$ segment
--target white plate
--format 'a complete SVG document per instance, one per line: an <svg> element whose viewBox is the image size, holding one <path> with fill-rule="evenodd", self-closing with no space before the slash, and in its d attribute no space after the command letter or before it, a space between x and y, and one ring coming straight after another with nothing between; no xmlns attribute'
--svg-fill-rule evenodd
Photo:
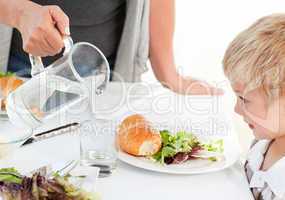
<svg viewBox="0 0 285 200"><path fill-rule="evenodd" d="M204 159L200 159L190 160L182 164L163 165L152 160L146 158L133 156L121 151L118 152L118 159L126 163L134 166L140 168L144 169L163 173L178 174L200 174L214 172L226 169L235 163L239 159L240 153L240 148L237 136L233 129L231 124L226 117L222 115L208 116L199 118L196 116L191 115L183 116L180 118L175 118L174 115L170 116L164 116L151 113L144 116L152 122L154 126L161 130L169 130L173 133L180 131L187 131L198 134L197 136L204 140L212 140L223 139L224 143L224 147L223 158L215 162L208 160ZM215 124L218 128L217 127L214 132L210 130L212 129L205 126L212 126L208 121L209 118L214 120ZM121 118L123 119L133 113L127 113ZM189 126L187 126L185 119L189 119ZM191 126L196 122L197 126ZM168 120L170 119L179 119L177 120ZM163 121L164 118L167 121Z"/></svg>
<svg viewBox="0 0 285 200"><path fill-rule="evenodd" d="M204 159L200 159L190 160L182 164L163 165L154 161L153 160L141 157L137 157L133 156L119 150L118 157L119 159L124 162L139 168L145 169L158 172L174 174L200 174L214 172L222 170L227 168L234 164L238 160L239 156L239 152L237 148L237 144L231 143L225 139L225 148L224 157L219 160L215 162L208 160Z"/></svg>

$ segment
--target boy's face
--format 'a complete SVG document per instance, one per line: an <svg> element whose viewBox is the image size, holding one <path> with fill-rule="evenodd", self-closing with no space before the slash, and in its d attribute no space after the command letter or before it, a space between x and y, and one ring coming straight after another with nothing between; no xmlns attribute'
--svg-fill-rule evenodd
<svg viewBox="0 0 285 200"><path fill-rule="evenodd" d="M272 139L280 137L285 135L285 123L281 123L285 121L285 108L284 110L285 102L284 97L274 99L269 102L268 97L265 93L263 89L259 88L253 90L244 94L245 85L241 83L236 83L232 85L237 97L237 101L235 107L235 112L243 117L244 120L252 130L254 135L258 139Z"/></svg>

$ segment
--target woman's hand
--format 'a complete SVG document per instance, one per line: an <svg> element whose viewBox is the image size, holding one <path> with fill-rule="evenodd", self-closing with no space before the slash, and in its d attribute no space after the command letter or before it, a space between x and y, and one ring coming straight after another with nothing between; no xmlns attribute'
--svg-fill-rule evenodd
<svg viewBox="0 0 285 200"><path fill-rule="evenodd" d="M172 90L180 94L193 95L223 95L224 93L224 91L222 89L211 86L211 85L204 81L193 79L190 77L184 77L180 76L180 83Z"/></svg>
<svg viewBox="0 0 285 200"><path fill-rule="evenodd" d="M67 15L57 6L42 6L29 1L25 3L24 7L19 14L19 17L17 21L16 27L20 32L22 36L23 44L23 48L26 52L31 54L35 56L39 56L43 57L48 56L52 56L60 52L64 46L62 37L65 35L69 35L69 19Z"/></svg>

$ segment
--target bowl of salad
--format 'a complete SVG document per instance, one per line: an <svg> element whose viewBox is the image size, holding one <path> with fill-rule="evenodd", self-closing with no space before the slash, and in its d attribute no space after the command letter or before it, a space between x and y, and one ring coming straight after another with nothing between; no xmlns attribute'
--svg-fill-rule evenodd
<svg viewBox="0 0 285 200"><path fill-rule="evenodd" d="M0 169L0 200L17 200L40 199L65 200L100 200L101 198L94 185L96 180L97 180L99 169L95 167L83 167L73 165L67 173L61 173L61 170L54 170L50 169L50 166L45 166L35 170L27 174L13 167L3 168Z"/></svg>

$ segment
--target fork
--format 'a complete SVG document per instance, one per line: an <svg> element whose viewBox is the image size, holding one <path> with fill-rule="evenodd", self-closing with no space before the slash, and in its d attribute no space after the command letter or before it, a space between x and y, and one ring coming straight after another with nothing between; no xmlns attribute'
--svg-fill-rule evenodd
<svg viewBox="0 0 285 200"><path fill-rule="evenodd" d="M75 160L72 160L70 161L63 167L62 168L55 171L51 171L51 172L47 174L47 177L51 177L55 174L60 175L58 176L63 176L69 173L70 172L77 166L79 162Z"/></svg>

